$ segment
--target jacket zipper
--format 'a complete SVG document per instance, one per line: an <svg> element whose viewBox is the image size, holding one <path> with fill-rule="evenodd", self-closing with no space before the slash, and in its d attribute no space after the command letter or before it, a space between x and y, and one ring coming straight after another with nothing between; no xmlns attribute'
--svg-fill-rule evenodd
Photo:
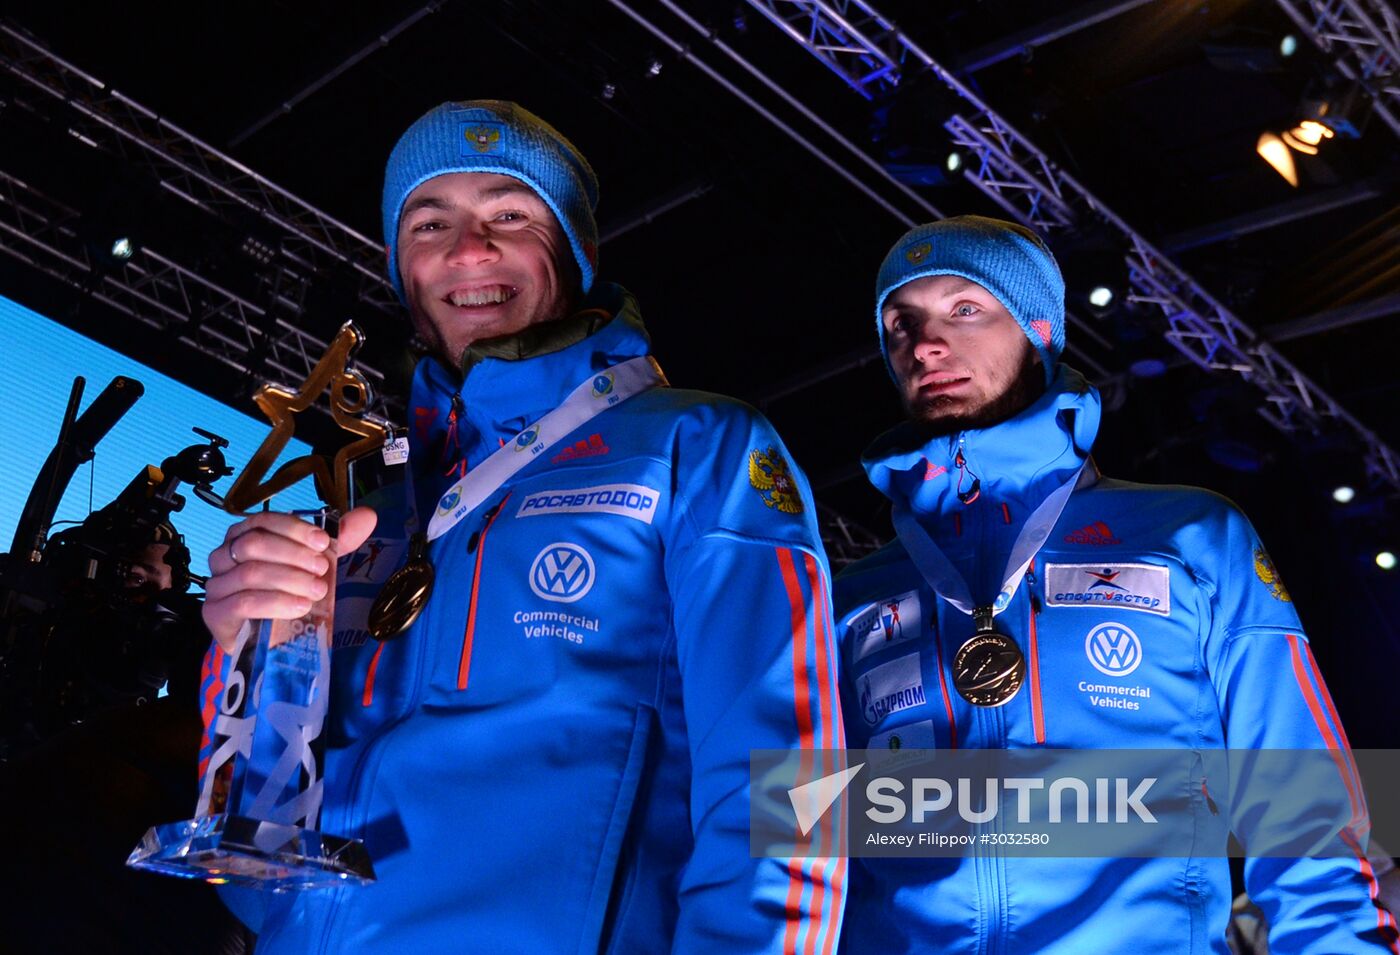
<svg viewBox="0 0 1400 955"><path fill-rule="evenodd" d="M476 549L476 556L470 593L467 619L464 630L462 648L459 663L457 685L458 690L465 690L468 684L477 614L479 592L486 541L486 537L510 496L509 492L499 503L486 512L484 525L479 531L474 533L468 544L468 550Z"/></svg>
<svg viewBox="0 0 1400 955"><path fill-rule="evenodd" d="M444 438L441 459L444 476L459 479L465 476L467 468L465 456L461 454L461 446L459 430L461 419L465 412L465 405L459 391L452 394L448 422L448 430ZM449 450L456 451L458 460L449 460Z"/></svg>
<svg viewBox="0 0 1400 955"><path fill-rule="evenodd" d="M1035 562L1033 558L1028 569L1025 582L1028 589L1029 605L1029 678L1031 694L1032 719L1033 731L1036 744L1041 745L1045 744L1045 732L1039 669L1037 620L1041 609L1035 590L1036 585Z"/></svg>

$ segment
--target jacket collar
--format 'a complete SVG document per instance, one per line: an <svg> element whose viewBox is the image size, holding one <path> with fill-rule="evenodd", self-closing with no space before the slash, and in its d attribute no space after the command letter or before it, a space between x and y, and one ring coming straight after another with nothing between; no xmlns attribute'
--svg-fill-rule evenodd
<svg viewBox="0 0 1400 955"><path fill-rule="evenodd" d="M1097 390L1078 372L1061 363L1045 394L1017 415L994 426L922 440L915 425L906 422L881 435L866 451L861 461L872 484L895 503L908 503L916 513L942 514L963 506L957 497L959 477L966 492L974 478L980 481L981 492L995 500L1035 504L1071 476L1088 457L1100 423L1101 403ZM962 451L965 471L957 465L958 450Z"/></svg>
<svg viewBox="0 0 1400 955"><path fill-rule="evenodd" d="M416 472L441 466L455 408L457 412L456 447L446 449L448 457L463 458L473 468L507 440L553 409L586 377L624 360L649 353L650 342L634 297L620 286L598 282L585 306L605 310L613 318L588 337L556 351L518 360L487 356L472 364L464 378L433 357L424 358L417 365L411 390L410 458L419 462Z"/></svg>

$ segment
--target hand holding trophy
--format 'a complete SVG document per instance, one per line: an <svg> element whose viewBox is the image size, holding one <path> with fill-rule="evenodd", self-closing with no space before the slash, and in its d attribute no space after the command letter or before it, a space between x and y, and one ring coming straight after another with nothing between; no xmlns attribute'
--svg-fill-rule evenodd
<svg viewBox="0 0 1400 955"><path fill-rule="evenodd" d="M231 663L214 699L217 712L207 732L199 798L194 819L152 827L128 859L129 866L217 883L230 882L271 890L303 889L374 880L373 869L362 842L317 831L322 795L323 732L330 689L330 645L333 623L339 530L348 503L352 461L381 449L391 433L387 424L364 415L370 400L369 382L347 365L364 340L360 330L346 322L298 392L264 384L254 399L274 427L225 497L226 510L239 515L309 475L326 507L310 514L260 514L236 526L211 559L212 576L204 615L216 640L215 663ZM335 423L357 437L332 456L307 455L284 464L269 480L262 480L295 430L294 416L310 408L329 389ZM373 530L373 513L363 509L346 514L346 546L354 548ZM244 620L251 606L265 619Z"/></svg>

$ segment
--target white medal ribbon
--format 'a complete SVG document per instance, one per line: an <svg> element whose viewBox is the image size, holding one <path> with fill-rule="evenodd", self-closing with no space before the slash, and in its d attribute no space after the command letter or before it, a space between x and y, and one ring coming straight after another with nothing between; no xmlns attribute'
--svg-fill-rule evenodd
<svg viewBox="0 0 1400 955"><path fill-rule="evenodd" d="M537 422L529 426L454 484L440 499L436 510L428 525L427 537L430 542L445 534L518 472L538 458L561 439L604 411L636 395L667 383L659 365L649 356L640 356L620 363L593 375L576 387L560 405Z"/></svg>
<svg viewBox="0 0 1400 955"><path fill-rule="evenodd" d="M1070 480L1053 491L1032 513L1018 535L1008 560L1007 571L999 592L989 607L993 616L1006 609L1015 595L1031 562L1044 544L1063 511L1072 492L1078 487L1096 479L1086 460ZM898 537L918 569L937 595L965 614L972 615L978 607L973 601L967 583L929 534L919 523L906 502L894 506L893 521Z"/></svg>

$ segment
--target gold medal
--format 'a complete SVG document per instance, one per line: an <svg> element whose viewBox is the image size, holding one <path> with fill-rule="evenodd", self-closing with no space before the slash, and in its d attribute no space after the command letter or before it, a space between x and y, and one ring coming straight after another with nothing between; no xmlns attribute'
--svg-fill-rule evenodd
<svg viewBox="0 0 1400 955"><path fill-rule="evenodd" d="M978 628L977 633L960 647L953 660L953 682L960 695L973 705L990 708L1002 705L1014 697L1024 682L1026 667L1024 655L1013 639L992 629L992 614L990 608L979 608L974 614Z"/></svg>
<svg viewBox="0 0 1400 955"><path fill-rule="evenodd" d="M421 533L413 535L406 564L391 575L377 596L369 612L368 627L370 634L378 640L385 641L401 635L415 622L426 605L433 589L435 574L426 552L427 537Z"/></svg>

